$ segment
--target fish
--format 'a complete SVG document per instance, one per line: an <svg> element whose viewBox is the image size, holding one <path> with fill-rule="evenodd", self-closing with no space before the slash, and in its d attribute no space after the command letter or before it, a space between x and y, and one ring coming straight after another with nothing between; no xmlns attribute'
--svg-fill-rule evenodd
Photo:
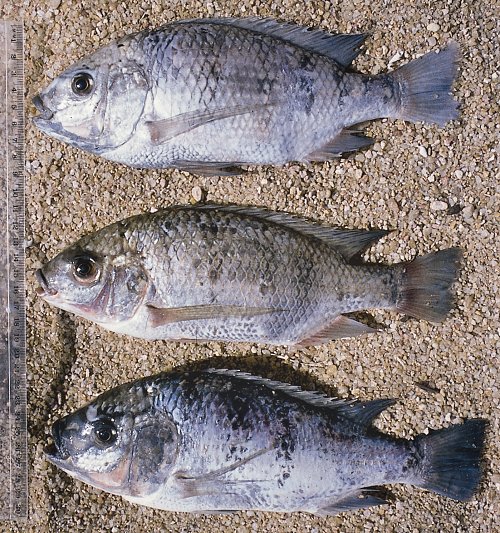
<svg viewBox="0 0 500 533"><path fill-rule="evenodd" d="M458 105L451 94L459 57L459 46L453 41L437 53L431 52L392 72L371 76L353 71L351 65L368 34L333 34L267 18L250 17L200 19L175 21L156 29L131 34L100 48L69 67L32 99L39 113L34 118L35 126L50 136L113 161L137 168L175 168L203 175L228 175L242 173L241 165L283 165L288 162L326 161L370 145L373 141L362 134L359 124L382 117L443 125L458 117Z"/></svg>
<svg viewBox="0 0 500 533"><path fill-rule="evenodd" d="M197 206L175 206L126 218L83 237L63 250L34 273L38 281L37 294L51 304L88 319L111 331L144 339L213 340L304 346L320 344L333 339L369 333L377 330L350 317L348 313L375 308L388 309L433 322L442 322L452 307L453 301L451 286L456 278L461 256L460 248L446 248L397 265L359 264L359 254L371 244L390 232L383 230L342 229L320 225L297 216L256 207L201 205Z"/></svg>
<svg viewBox="0 0 500 533"><path fill-rule="evenodd" d="M470 500L480 481L486 424L484 419L473 419L408 440L390 437L372 427L372 420L395 402L390 399L363 401L338 399L238 371L212 370L161 373L113 388L78 410L56 421L52 428L53 443L46 448L46 459L73 477L100 489L120 496L133 503L171 511L211 513L251 510L286 512L300 511L325 516L388 503L380 486L391 483L411 484L459 501Z"/></svg>

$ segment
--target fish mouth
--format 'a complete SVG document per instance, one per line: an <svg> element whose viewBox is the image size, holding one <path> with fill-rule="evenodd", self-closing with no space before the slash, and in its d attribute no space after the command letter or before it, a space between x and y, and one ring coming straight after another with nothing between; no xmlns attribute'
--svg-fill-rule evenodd
<svg viewBox="0 0 500 533"><path fill-rule="evenodd" d="M56 296L58 291L49 287L46 277L43 273L42 269L38 269L35 273L35 276L40 286L36 288L37 295L43 298L50 296Z"/></svg>
<svg viewBox="0 0 500 533"><path fill-rule="evenodd" d="M37 123L40 121L47 121L51 120L54 114L52 110L45 106L42 99L38 93L32 98L32 102L40 114L34 117L35 122Z"/></svg>
<svg viewBox="0 0 500 533"><path fill-rule="evenodd" d="M66 425L60 419L53 424L52 429L52 433L53 443L47 446L44 450L44 452L48 460L57 465L65 461L69 458L69 453L65 449L63 445L62 438L62 431Z"/></svg>

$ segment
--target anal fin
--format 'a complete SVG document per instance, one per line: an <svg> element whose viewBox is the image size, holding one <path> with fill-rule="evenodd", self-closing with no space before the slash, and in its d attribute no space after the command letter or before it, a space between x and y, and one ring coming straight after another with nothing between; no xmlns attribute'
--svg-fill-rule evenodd
<svg viewBox="0 0 500 533"><path fill-rule="evenodd" d="M315 513L316 515L323 516L335 515L344 512L376 506L383 505L389 503L388 499L386 499L387 491L382 488L376 487L370 487L368 488L362 489L328 505L319 509Z"/></svg>
<svg viewBox="0 0 500 533"><path fill-rule="evenodd" d="M346 152L352 152L364 148L373 144L374 140L366 136L364 136L360 130L356 130L344 128L337 136L320 148L307 155L304 159L308 161L324 161L339 157Z"/></svg>
<svg viewBox="0 0 500 533"><path fill-rule="evenodd" d="M321 344L331 340L348 337L352 337L377 331L377 330L343 315L339 315L334 320L305 338L301 339L296 345L302 347Z"/></svg>

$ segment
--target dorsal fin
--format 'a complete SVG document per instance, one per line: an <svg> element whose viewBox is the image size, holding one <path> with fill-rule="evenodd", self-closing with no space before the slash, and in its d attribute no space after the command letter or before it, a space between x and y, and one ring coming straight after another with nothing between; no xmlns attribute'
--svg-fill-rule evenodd
<svg viewBox="0 0 500 533"><path fill-rule="evenodd" d="M336 248L339 253L347 260L360 253L370 246L370 245L389 233L389 230L369 230L347 229L324 226L307 220L299 216L281 212L276 212L256 207L227 206L213 205L199 205L191 208L203 210L216 210L244 215L257 218L271 222L276 224L285 226L304 235L312 236L321 240Z"/></svg>
<svg viewBox="0 0 500 533"><path fill-rule="evenodd" d="M333 34L317 29L313 29L292 23L282 23L271 18L253 17L246 18L218 18L210 19L210 23L228 25L258 32L284 40L302 48L328 57L334 60L346 69L360 52L360 48L369 34Z"/></svg>
<svg viewBox="0 0 500 533"><path fill-rule="evenodd" d="M305 391L298 386L294 386L289 384L264 378L237 370L221 369L208 369L203 372L222 375L254 382L275 391L280 391L293 398L300 400L316 407L325 407L331 409L337 416L348 419L351 423L355 424L365 430L369 427L374 419L383 411L396 402L394 399L382 399L363 402L355 400L349 400L330 397L322 393L315 391Z"/></svg>

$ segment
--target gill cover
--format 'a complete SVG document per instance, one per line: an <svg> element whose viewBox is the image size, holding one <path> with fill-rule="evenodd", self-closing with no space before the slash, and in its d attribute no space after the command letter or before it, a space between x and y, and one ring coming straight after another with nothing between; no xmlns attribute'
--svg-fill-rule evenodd
<svg viewBox="0 0 500 533"><path fill-rule="evenodd" d="M174 424L165 416L160 415L152 422L134 428L134 433L129 470L128 495L133 496L143 496L155 492L164 482L170 473L178 455L180 437Z"/></svg>
<svg viewBox="0 0 500 533"><path fill-rule="evenodd" d="M102 287L89 307L88 311L95 314L97 320L108 323L125 321L133 317L138 307L142 304L147 292L149 284L147 275L140 265L133 265L114 266L110 271Z"/></svg>
<svg viewBox="0 0 500 533"><path fill-rule="evenodd" d="M112 66L109 71L105 111L102 134L104 144L109 148L115 148L127 142L134 133L138 122L143 114L149 87L145 73L142 67L134 62L122 62Z"/></svg>

